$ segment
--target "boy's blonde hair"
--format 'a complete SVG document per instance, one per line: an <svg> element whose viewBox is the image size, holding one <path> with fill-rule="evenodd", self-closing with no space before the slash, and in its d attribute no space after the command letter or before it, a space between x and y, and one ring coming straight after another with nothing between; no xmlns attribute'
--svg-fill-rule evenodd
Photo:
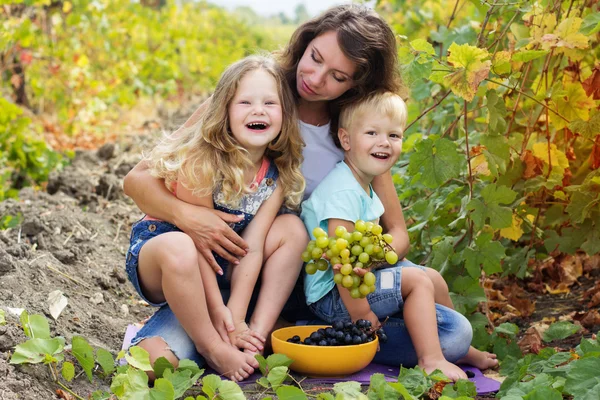
<svg viewBox="0 0 600 400"><path fill-rule="evenodd" d="M281 70L272 58L264 56L249 56L229 66L222 75L218 83L206 109L197 123L164 137L146 158L153 176L163 178L168 189L180 178L185 182L186 188L198 196L206 196L213 193L219 183L221 185L225 201L233 205L238 204L244 194L249 193L250 189L244 181L244 174L252 165L248 152L238 142L230 130L228 109L242 78L251 71L260 69L266 71L275 79L281 104L283 118L281 132L268 146L265 155L275 163L279 172L278 184L283 188L284 204L289 208L296 209L301 202L305 184L300 168L302 161L302 149L304 145L299 130L295 100Z"/></svg>
<svg viewBox="0 0 600 400"><path fill-rule="evenodd" d="M397 121L403 132L406 125L407 117L407 109L404 100L397 94L390 92L376 92L367 97L363 100L349 105L343 108L340 114L339 127L348 130L354 125L357 120L368 117L368 114L374 112L385 115L391 119Z"/></svg>

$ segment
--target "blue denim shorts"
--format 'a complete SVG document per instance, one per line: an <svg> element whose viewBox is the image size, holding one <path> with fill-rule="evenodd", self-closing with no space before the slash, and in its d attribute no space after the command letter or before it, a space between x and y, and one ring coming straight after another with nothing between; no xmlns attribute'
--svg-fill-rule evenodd
<svg viewBox="0 0 600 400"><path fill-rule="evenodd" d="M156 307L163 307L167 302L158 303L154 303L148 300L141 289L138 273L139 257L140 252L145 243L151 239L162 234L170 232L183 232L178 227L166 221L152 220L143 220L143 219L133 224L130 239L130 245L126 257L126 270L128 278L141 298L149 304ZM224 276L217 275L217 281L220 288L229 289L230 285L225 277L227 265L220 264L224 271Z"/></svg>
<svg viewBox="0 0 600 400"><path fill-rule="evenodd" d="M407 260L402 260L392 267L373 271L376 277L377 290L366 297L374 314L381 319L401 312L403 308L403 300L401 294L401 287L402 269L408 267L416 267L425 270L424 267L413 263ZM344 321L350 320L350 316L340 296L338 289L335 285L327 294L316 302L309 305L310 309L315 315L329 323L332 323L339 320Z"/></svg>

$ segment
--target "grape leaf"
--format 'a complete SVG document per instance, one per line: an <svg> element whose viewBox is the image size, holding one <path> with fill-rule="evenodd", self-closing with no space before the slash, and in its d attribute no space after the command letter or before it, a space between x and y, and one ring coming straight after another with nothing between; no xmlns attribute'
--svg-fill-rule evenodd
<svg viewBox="0 0 600 400"><path fill-rule="evenodd" d="M555 53L558 54L565 51L563 49L584 49L588 47L589 38L585 35L578 32L582 23L582 19L577 17L571 17L562 20L553 33L543 35L541 39L542 49L547 50L555 48Z"/></svg>
<svg viewBox="0 0 600 400"><path fill-rule="evenodd" d="M128 364L143 371L152 371L152 367L150 363L149 353L144 349L138 346L133 346L129 348L129 352L125 354L125 359L127 360Z"/></svg>
<svg viewBox="0 0 600 400"><path fill-rule="evenodd" d="M499 51L493 56L492 63L492 72L498 75L503 75L511 73L512 67L510 62L511 60L511 53L508 51Z"/></svg>
<svg viewBox="0 0 600 400"><path fill-rule="evenodd" d="M514 339L519 332L519 329L517 325L513 323L503 323L498 326L494 328L494 332L498 334L503 334L508 336L509 338Z"/></svg>
<svg viewBox="0 0 600 400"><path fill-rule="evenodd" d="M282 386L276 390L277 397L281 400L307 400L306 394L300 389L293 386Z"/></svg>
<svg viewBox="0 0 600 400"><path fill-rule="evenodd" d="M285 366L279 366L270 369L267 379L275 391L286 380L288 372L288 368Z"/></svg>
<svg viewBox="0 0 600 400"><path fill-rule="evenodd" d="M475 246L467 248L464 251L465 266L470 276L476 280L481 274L480 266L483 266L483 269L488 275L493 273L502 272L501 261L505 256L505 250L501 243L497 241L492 241L492 234L483 233L475 239Z"/></svg>
<svg viewBox="0 0 600 400"><path fill-rule="evenodd" d="M366 396L363 395L361 391L361 387L360 383L353 381L347 381L345 382L340 382L335 384L333 389L337 395L341 395L345 398L350 399L366 399Z"/></svg>
<svg viewBox="0 0 600 400"><path fill-rule="evenodd" d="M90 382L93 380L92 375L92 371L95 365L94 358L94 353L93 349L83 337L77 336L72 337L72 352L75 357L85 372Z"/></svg>
<svg viewBox="0 0 600 400"><path fill-rule="evenodd" d="M416 152L410 156L409 165L409 173L415 175L421 171L421 180L424 185L430 188L436 188L445 182L449 179L459 176L461 169L461 165L464 161L462 157L458 154L456 144L448 139L441 138L434 141L428 138L416 144Z"/></svg>
<svg viewBox="0 0 600 400"><path fill-rule="evenodd" d="M517 193L505 186L497 186L494 182L484 187L481 192L483 201L476 198L472 199L467 206L467 210L473 210L471 215L474 222L478 228L482 228L488 218L491 226L495 229L499 229L512 226L512 210L508 207L500 206L500 204L510 204L516 197Z"/></svg>
<svg viewBox="0 0 600 400"><path fill-rule="evenodd" d="M600 31L600 13L596 12L588 15L583 19L579 32L585 35L591 35Z"/></svg>
<svg viewBox="0 0 600 400"><path fill-rule="evenodd" d="M70 362L66 361L62 364L61 373L62 376L66 381L70 382L73 378L75 373L75 369L73 364Z"/></svg>
<svg viewBox="0 0 600 400"><path fill-rule="evenodd" d="M517 52L512 55L512 60L516 62L526 62L534 60L543 57L550 52L547 50L524 50Z"/></svg>
<svg viewBox="0 0 600 400"><path fill-rule="evenodd" d="M506 128L506 123L505 119L506 115L506 107L503 99L497 94L496 90L489 90L486 95L489 120L489 127L491 132L499 133L503 133Z"/></svg>
<svg viewBox="0 0 600 400"><path fill-rule="evenodd" d="M163 378L171 383L173 389L175 394L175 398L179 398L190 388L197 382L200 376L200 372L192 376L192 371L188 370L182 370L184 371L177 370L174 372L168 368L163 371Z"/></svg>
<svg viewBox="0 0 600 400"><path fill-rule="evenodd" d="M420 38L414 40L410 42L411 47L415 50L417 51L424 52L430 55L435 55L435 50L431 44L424 39Z"/></svg>
<svg viewBox="0 0 600 400"><path fill-rule="evenodd" d="M102 348L98 348L96 352L96 360L101 367L105 375L111 375L115 370L115 362L112 354L108 351Z"/></svg>
<svg viewBox="0 0 600 400"><path fill-rule="evenodd" d="M515 241L519 240L523 234L523 230L521 227L523 220L514 213L512 216L512 225L509 227L500 229L500 236Z"/></svg>
<svg viewBox="0 0 600 400"><path fill-rule="evenodd" d="M579 399L591 400L600 398L600 377L597 372L600 371L600 358L596 357L591 357L573 361L565 384L565 391L571 394L574 398Z"/></svg>
<svg viewBox="0 0 600 400"><path fill-rule="evenodd" d="M455 71L449 74L445 78L445 82L457 96L459 96L468 101L473 100L478 87L481 81L488 77L491 65L491 60L483 60L489 57L487 50L466 44L460 45L453 43L448 50L450 54L446 60L454 66Z"/></svg>
<svg viewBox="0 0 600 400"><path fill-rule="evenodd" d="M584 138L593 139L596 135L600 134L600 112L594 110L588 122L581 119L573 120L569 125L569 129L574 132L581 134Z"/></svg>
<svg viewBox="0 0 600 400"><path fill-rule="evenodd" d="M20 321L24 331L25 335L31 338L50 339L50 334L49 325L47 319L43 316L38 314L30 315L25 311L23 311L20 316Z"/></svg>
<svg viewBox="0 0 600 400"><path fill-rule="evenodd" d="M505 173L507 166L507 162L510 161L510 147L506 138L502 135L486 135L481 138L481 144L487 148L483 152L488 162L489 169L494 176L499 176L499 173Z"/></svg>
<svg viewBox="0 0 600 400"><path fill-rule="evenodd" d="M159 378L154 381L153 388L149 390L149 400L169 400L177 398L176 393L172 384L167 380L163 378ZM180 396L183 394L181 392Z"/></svg>
<svg viewBox="0 0 600 400"><path fill-rule="evenodd" d="M564 91L559 91L552 96L551 108L558 111L566 121L553 112L549 112L550 120L555 129L561 129L568 126L570 122L580 119L585 121L589 121L589 113L590 109L595 108L595 103L591 97L588 97L581 83L577 82L573 82L565 84Z"/></svg>
<svg viewBox="0 0 600 400"><path fill-rule="evenodd" d="M561 322L556 322L550 325L550 327L545 331L543 335L543 339L546 343L554 340L559 340L564 339L578 332L581 328L581 326L573 324L572 322L566 321L559 321Z"/></svg>
<svg viewBox="0 0 600 400"><path fill-rule="evenodd" d="M581 249L585 251L588 255L592 255L600 253L600 219L596 219L594 223L590 218L582 227L582 231L587 232L587 238L585 242L581 245Z"/></svg>
<svg viewBox="0 0 600 400"><path fill-rule="evenodd" d="M202 378L202 390L210 399L214 398L217 391L220 387L223 382L218 375L211 374Z"/></svg>
<svg viewBox="0 0 600 400"><path fill-rule="evenodd" d="M387 383L384 375L380 373L376 373L371 376L369 388L367 394L367 398L375 400L392 400L399 399L399 393Z"/></svg>
<svg viewBox="0 0 600 400"><path fill-rule="evenodd" d="M595 195L581 191L577 191L572 193L570 201L565 210L570 216L572 221L576 223L580 223L584 221L590 214L594 205L598 202L597 198L597 194Z"/></svg>
<svg viewBox="0 0 600 400"><path fill-rule="evenodd" d="M159 357L155 362L153 368L154 373L156 377L161 378L166 370L174 371L175 367L164 357Z"/></svg>
<svg viewBox="0 0 600 400"><path fill-rule="evenodd" d="M31 339L23 343L17 345L14 352L11 357L10 364L21 364L25 363L34 364L47 360L46 355L54 357L56 361L62 360L64 357L62 353L64 349L65 341L63 337L57 337L50 339L43 339L37 338Z"/></svg>
<svg viewBox="0 0 600 400"><path fill-rule="evenodd" d="M292 364L294 360L290 359L290 358L283 354L274 353L267 357L266 361L269 371L277 367L283 366L284 367L288 367Z"/></svg>

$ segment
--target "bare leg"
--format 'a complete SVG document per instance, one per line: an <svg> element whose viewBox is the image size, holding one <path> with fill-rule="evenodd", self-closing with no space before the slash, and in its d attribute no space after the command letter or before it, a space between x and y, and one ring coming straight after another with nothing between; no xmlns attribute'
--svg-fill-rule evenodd
<svg viewBox="0 0 600 400"><path fill-rule="evenodd" d="M471 346L466 356L459 360L457 363L468 364L476 367L480 369L486 369L495 367L499 364L495 354L484 351L481 351ZM437 270L430 268L426 268L426 274L431 280L434 286L435 296L435 302L449 308L454 309L452 301L449 295L449 289L445 280Z"/></svg>
<svg viewBox="0 0 600 400"><path fill-rule="evenodd" d="M157 302L167 301L171 309L186 332L195 344L197 351L205 357L209 365L219 372L235 380L241 380L248 377L258 365L256 360L224 342L210 321L203 284L198 265L198 254L191 238L186 234L179 232L170 232L158 236L148 241L142 248L140 253L138 270L141 286L144 293L150 301Z"/></svg>
<svg viewBox="0 0 600 400"><path fill-rule="evenodd" d="M454 381L467 377L465 372L455 365L447 361L443 355L438 335L436 314L434 298L434 285L425 272L416 268L404 268L402 272L402 282L401 293L404 300L404 319L418 358L418 365L428 373L432 373L435 369L439 369L447 376Z"/></svg>
<svg viewBox="0 0 600 400"><path fill-rule="evenodd" d="M303 264L300 257L307 244L309 239L304 225L300 219L294 215L286 214L277 217L267 235L264 252L265 261L262 272L261 288L255 309L250 320L250 328L267 338L272 330L298 278Z"/></svg>

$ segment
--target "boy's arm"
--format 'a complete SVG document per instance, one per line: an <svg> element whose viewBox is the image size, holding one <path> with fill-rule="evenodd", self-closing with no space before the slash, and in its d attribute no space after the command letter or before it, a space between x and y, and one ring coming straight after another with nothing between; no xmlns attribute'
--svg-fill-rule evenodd
<svg viewBox="0 0 600 400"><path fill-rule="evenodd" d="M271 195L260 207L257 213L247 227L243 231L242 238L248 243L249 247L248 254L241 259L239 264L233 268L231 278L231 295L227 305L233 315L234 323L244 321L252 293L256 284L263 262L263 256L265 243L267 234L283 202L283 190L279 184Z"/></svg>
<svg viewBox="0 0 600 400"><path fill-rule="evenodd" d="M381 218L382 225L385 232L391 234L394 239L391 245L398 255L400 260L404 258L408 252L410 246L408 233L402 210L392 178L391 171L389 171L375 178L372 183L373 188L383 204L385 211Z"/></svg>
<svg viewBox="0 0 600 400"><path fill-rule="evenodd" d="M372 311L366 298L362 299L355 299L351 297L348 289L337 283L337 287L341 298L353 321L360 319L370 320L373 326L378 326L379 322L377 317ZM328 219L328 235L331 237L335 237L335 229L339 226L343 226L350 232L354 231L354 223L350 221L338 219Z"/></svg>

